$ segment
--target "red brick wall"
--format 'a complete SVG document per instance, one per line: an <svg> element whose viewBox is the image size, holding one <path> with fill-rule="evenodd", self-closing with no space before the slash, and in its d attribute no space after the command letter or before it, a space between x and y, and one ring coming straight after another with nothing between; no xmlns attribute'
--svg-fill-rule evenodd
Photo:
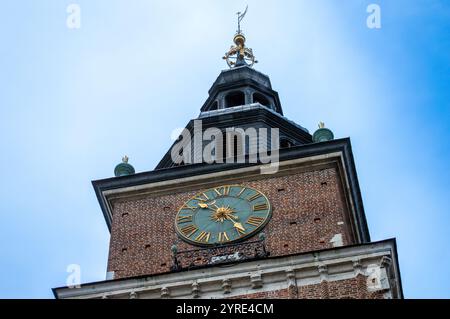
<svg viewBox="0 0 450 319"><path fill-rule="evenodd" d="M292 298L295 294L295 298L304 299L383 299L383 292L368 292L366 283L367 277L359 274L356 278L330 282L324 281L322 283L313 285L298 287L298 291L296 294L290 293L288 289L274 290L276 291L259 292L251 294L238 296L229 299L287 299Z"/></svg>
<svg viewBox="0 0 450 319"><path fill-rule="evenodd" d="M288 289L282 289L278 290L272 291L259 292L251 294L244 295L231 297L225 299L289 299L289 294Z"/></svg>
<svg viewBox="0 0 450 319"><path fill-rule="evenodd" d="M344 244L354 244L348 223L347 210L336 168L331 167L319 170L304 172L286 176L276 177L269 176L263 180L233 182L258 189L268 197L273 207L273 217L264 230L267 236L266 245L272 256L276 256L323 249L332 247L330 240L336 233L342 233ZM188 192L123 201L114 203L108 269L115 272L115 278L154 274L169 271L172 262L170 246L177 242L179 251L196 248L184 242L177 237L174 227L175 215L183 203L202 189L198 189ZM337 224L344 221L343 225Z"/></svg>

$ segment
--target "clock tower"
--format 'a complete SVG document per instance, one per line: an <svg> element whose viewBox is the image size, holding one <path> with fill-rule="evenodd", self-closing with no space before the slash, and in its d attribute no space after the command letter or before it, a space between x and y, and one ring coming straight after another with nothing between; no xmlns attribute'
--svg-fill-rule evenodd
<svg viewBox="0 0 450 319"><path fill-rule="evenodd" d="M191 120L154 170L137 174L126 158L114 169L115 177L93 181L94 189L111 235L106 281L82 284L79 288L60 287L53 290L56 298L368 298L403 298L395 239L372 242L368 230L349 137L335 140L332 131L323 124L311 135L308 130L285 117L278 94L272 87L269 77L253 68L256 60L239 26L238 31L233 40L234 44L224 57L230 68L221 72L209 90L209 96L201 108L198 118Z"/></svg>

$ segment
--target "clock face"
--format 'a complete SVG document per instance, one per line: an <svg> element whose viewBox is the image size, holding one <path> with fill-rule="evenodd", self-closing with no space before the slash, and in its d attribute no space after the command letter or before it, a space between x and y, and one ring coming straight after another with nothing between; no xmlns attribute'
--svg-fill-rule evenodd
<svg viewBox="0 0 450 319"><path fill-rule="evenodd" d="M177 233L185 240L193 244L205 246L232 243L249 237L255 234L263 228L269 220L271 216L271 206L266 196L253 188L236 185L228 185L206 190L198 194L186 202L180 209L176 217L175 224Z"/></svg>

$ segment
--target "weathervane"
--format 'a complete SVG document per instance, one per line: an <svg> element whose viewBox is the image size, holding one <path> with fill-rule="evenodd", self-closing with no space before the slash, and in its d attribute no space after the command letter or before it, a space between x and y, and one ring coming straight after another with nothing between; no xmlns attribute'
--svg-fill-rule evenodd
<svg viewBox="0 0 450 319"><path fill-rule="evenodd" d="M241 29L241 22L246 14L248 9L248 5L243 13L237 11L238 21L238 29L236 34L233 40L236 46L231 46L230 51L226 52L223 58L227 63L230 68L234 67L243 66L252 66L258 62L255 57L251 48L245 47L245 43L246 39Z"/></svg>
<svg viewBox="0 0 450 319"><path fill-rule="evenodd" d="M241 12L238 12L236 13L238 17L238 28L237 33L239 34L241 33L240 24L242 20L245 16L247 12L248 8L248 5L247 5L245 10L241 15Z"/></svg>

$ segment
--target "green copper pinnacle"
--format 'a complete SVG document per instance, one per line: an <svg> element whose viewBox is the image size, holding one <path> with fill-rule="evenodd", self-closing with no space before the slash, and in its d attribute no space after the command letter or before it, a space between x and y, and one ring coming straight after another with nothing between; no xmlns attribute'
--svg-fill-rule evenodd
<svg viewBox="0 0 450 319"><path fill-rule="evenodd" d="M334 139L334 135L332 131L330 129L326 128L325 129L325 124L322 122L320 122L319 125L319 129L314 132L313 137L313 142L317 143L320 142L324 142L329 141Z"/></svg>
<svg viewBox="0 0 450 319"><path fill-rule="evenodd" d="M125 155L122 159L122 163L119 164L115 167L114 172L114 173L116 177L132 175L133 174L135 174L135 170L133 166L128 163L128 159L130 159L126 156Z"/></svg>

